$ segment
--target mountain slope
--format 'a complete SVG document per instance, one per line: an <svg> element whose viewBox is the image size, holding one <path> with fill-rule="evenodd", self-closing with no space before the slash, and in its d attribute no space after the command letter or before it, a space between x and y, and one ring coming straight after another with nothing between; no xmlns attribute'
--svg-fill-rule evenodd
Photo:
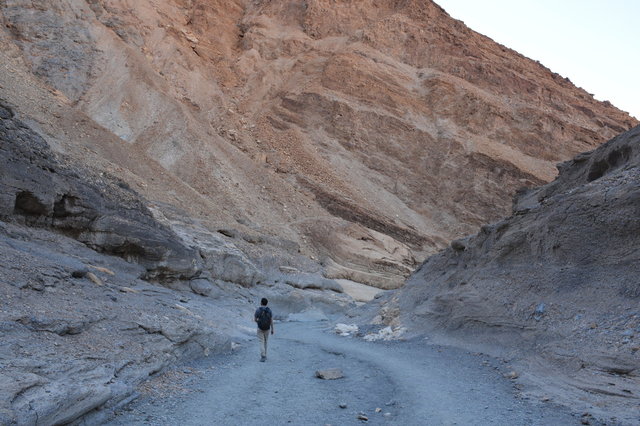
<svg viewBox="0 0 640 426"><path fill-rule="evenodd" d="M102 160L121 168L126 179L152 201L167 201L208 222L211 228L228 227L283 238L297 244L303 254L321 260L329 277L346 277L382 287L398 287L419 258L445 246L447 242L507 213L512 193L520 187L544 183L555 177L554 164L590 148L637 123L635 119L579 89L546 68L468 29L430 1L334 2L174 0L166 2L139 1L57 0L50 2L11 0L0 5L3 27L2 42L31 75L13 73L10 78L38 79L55 91L59 101L98 124L85 140L66 140L59 145L72 155L90 145ZM31 104L3 86L0 96L28 117L52 106ZM50 139L76 124L60 122L45 131ZM117 149L104 149L105 130L121 140Z"/></svg>

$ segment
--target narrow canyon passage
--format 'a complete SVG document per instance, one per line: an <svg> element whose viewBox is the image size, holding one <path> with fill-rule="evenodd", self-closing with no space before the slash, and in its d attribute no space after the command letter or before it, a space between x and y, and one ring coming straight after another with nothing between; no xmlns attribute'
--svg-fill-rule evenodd
<svg viewBox="0 0 640 426"><path fill-rule="evenodd" d="M563 408L546 403L525 400L516 396L511 382L502 376L506 365L501 361L485 356L447 347L431 345L423 341L373 343L350 337L341 337L326 331L326 323L297 322L277 324L276 335L271 337L268 360L264 363L259 362L259 349L256 340L247 343L230 355L204 360L178 370L173 378L152 380L149 392L117 414L111 425L151 424L156 425L209 425L213 424L244 425L325 425L387 424L408 425L470 425L493 424L526 425L579 424L579 419ZM315 377L315 370L340 368L345 377L335 380L322 380ZM363 414L368 420L359 419Z"/></svg>

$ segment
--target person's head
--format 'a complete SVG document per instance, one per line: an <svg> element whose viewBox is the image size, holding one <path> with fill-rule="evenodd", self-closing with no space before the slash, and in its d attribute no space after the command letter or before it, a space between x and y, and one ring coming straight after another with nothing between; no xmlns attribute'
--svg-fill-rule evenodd
<svg viewBox="0 0 640 426"><path fill-rule="evenodd" d="M269 301L265 298L262 298L261 301L261 305L263 306L267 306L268 302Z"/></svg>

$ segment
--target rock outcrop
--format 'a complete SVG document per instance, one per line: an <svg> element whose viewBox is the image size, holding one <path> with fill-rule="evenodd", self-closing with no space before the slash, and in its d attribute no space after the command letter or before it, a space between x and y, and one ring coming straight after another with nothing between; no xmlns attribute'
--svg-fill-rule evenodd
<svg viewBox="0 0 640 426"><path fill-rule="evenodd" d="M536 357L544 360L541 376L552 376L545 381L535 380L544 392L558 393L557 399L567 401L588 400L594 403L602 394L615 396L599 403L601 416L629 416L640 394L640 357L637 339L640 335L640 313L638 306L640 289L640 126L607 142L593 152L581 154L560 166L560 175L555 181L542 187L522 192L515 198L512 217L483 227L477 235L454 241L449 248L427 259L395 295L383 298L375 322L396 327L408 327L409 333L453 337L464 344L528 360L527 370L535 370ZM557 384L558 380L564 384L552 390L545 389L543 384Z"/></svg>
<svg viewBox="0 0 640 426"><path fill-rule="evenodd" d="M70 159L54 154L44 140L24 123L14 116L12 110L0 104L0 162L4 165L0 171L0 220L51 229L72 237L98 251L119 256L146 267L144 278L162 280L191 278L199 272L199 258L195 250L185 245L172 231L155 220L141 198L122 181L102 172L98 173L82 164L73 163Z"/></svg>
<svg viewBox="0 0 640 426"><path fill-rule="evenodd" d="M325 262L334 278L355 278L383 288L400 286L415 259L445 247L448 242L508 213L511 196L521 186L538 185L555 178L554 164L589 149L638 123L635 119L578 88L545 67L465 27L431 1L382 2L284 1L213 0L152 2L61 0L42 2L15 0L0 3L2 58L4 68L0 96L25 115L33 118L61 150L106 161L124 180L150 200L181 206L191 215L211 224L295 242L303 255ZM374 249L352 253L364 234Z"/></svg>
<svg viewBox="0 0 640 426"><path fill-rule="evenodd" d="M65 424L91 412L98 418L109 415L107 408L123 403L136 396L136 386L151 375L179 362L198 357L231 350L231 339L242 341L233 328L242 316L237 308L241 303L230 299L227 307L212 309L210 299L190 293L179 293L139 279L147 273L146 267L127 262L120 258L99 253L71 238L39 228L29 228L0 221L0 322L3 345L0 355L0 423L5 425Z"/></svg>

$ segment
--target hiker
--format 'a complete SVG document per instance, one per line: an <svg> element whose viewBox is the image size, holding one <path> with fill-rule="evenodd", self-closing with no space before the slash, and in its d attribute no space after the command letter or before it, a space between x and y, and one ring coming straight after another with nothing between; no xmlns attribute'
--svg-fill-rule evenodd
<svg viewBox="0 0 640 426"><path fill-rule="evenodd" d="M271 309L267 307L268 301L266 298L261 298L261 306L256 309L254 316L254 320L257 324L257 335L260 343L261 353L260 361L265 363L267 352L267 343L270 329L271 334L274 334L273 316Z"/></svg>

